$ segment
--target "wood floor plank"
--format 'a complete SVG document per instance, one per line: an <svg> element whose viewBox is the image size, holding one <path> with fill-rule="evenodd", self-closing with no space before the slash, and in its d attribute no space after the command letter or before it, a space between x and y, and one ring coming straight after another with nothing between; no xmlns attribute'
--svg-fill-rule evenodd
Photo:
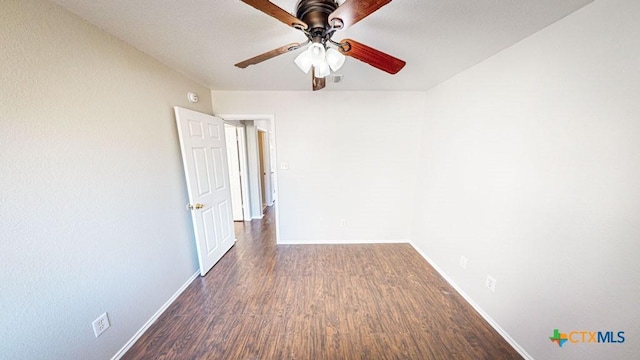
<svg viewBox="0 0 640 360"><path fill-rule="evenodd" d="M521 359L518 353L488 325L409 244L341 245L275 245L273 209L269 209L264 220L236 223L237 243L206 276L195 280L124 356L124 360L155 359L465 359Z"/></svg>

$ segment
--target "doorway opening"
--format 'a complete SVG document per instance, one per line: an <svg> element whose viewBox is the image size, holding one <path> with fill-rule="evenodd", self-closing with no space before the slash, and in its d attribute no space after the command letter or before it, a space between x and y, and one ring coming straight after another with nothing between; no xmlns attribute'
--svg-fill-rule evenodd
<svg viewBox="0 0 640 360"><path fill-rule="evenodd" d="M245 221L263 218L265 209L277 203L278 195L278 180L276 153L277 143L275 121L274 115L254 114L215 114L225 120L225 124L236 125L236 135L239 126L243 126L245 139L243 147L238 141L240 162L242 164L242 149L246 150L245 159L246 169L243 179L247 189L243 196L243 217ZM279 217L279 206L274 206L275 216L276 243L278 242L280 230Z"/></svg>

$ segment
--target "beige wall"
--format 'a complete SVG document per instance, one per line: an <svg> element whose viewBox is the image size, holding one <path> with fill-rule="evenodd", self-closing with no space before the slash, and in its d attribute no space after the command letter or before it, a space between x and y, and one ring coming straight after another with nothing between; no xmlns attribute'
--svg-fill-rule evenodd
<svg viewBox="0 0 640 360"><path fill-rule="evenodd" d="M413 240L441 269L535 359L632 359L640 355L640 305L640 264L637 259L640 249L640 49L640 2L633 0L596 1L577 12L428 92L417 188ZM556 328L562 331L626 331L626 341L621 344L567 344L561 349L549 340ZM495 294L483 286L487 273L497 279ZM457 265L462 255L469 259L467 271Z"/></svg>
<svg viewBox="0 0 640 360"><path fill-rule="evenodd" d="M141 327L198 269L189 215L184 206L187 200L172 106L177 105L208 113L212 112L209 90L188 79L55 5L45 1L5 0L0 3L0 237L0 359L106 359L112 357ZM97 339L92 335L91 322L107 310L113 326ZM187 90L201 94L199 105L190 105L186 99Z"/></svg>
<svg viewBox="0 0 640 360"><path fill-rule="evenodd" d="M214 113L225 114L273 114L276 143L276 169L278 176L278 195L277 204L280 217L280 243L308 243L402 241L409 241L413 189L415 181L415 165L419 134L419 125L423 112L424 92L235 92L213 91ZM289 164L289 170L279 170L281 161ZM341 219L346 220L346 227L341 227Z"/></svg>

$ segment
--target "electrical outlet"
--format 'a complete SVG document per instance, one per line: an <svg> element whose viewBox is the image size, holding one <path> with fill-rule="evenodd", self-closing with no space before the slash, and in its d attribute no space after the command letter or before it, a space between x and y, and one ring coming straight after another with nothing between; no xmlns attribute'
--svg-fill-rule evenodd
<svg viewBox="0 0 640 360"><path fill-rule="evenodd" d="M345 228L346 226L346 219L341 219L340 222L340 226L341 228Z"/></svg>
<svg viewBox="0 0 640 360"><path fill-rule="evenodd" d="M486 280L485 284L487 288L493 292L495 292L495 287L497 280L493 277L489 275L488 274Z"/></svg>
<svg viewBox="0 0 640 360"><path fill-rule="evenodd" d="M102 315L92 322L92 324L94 332L96 338L99 336L106 330L110 327L110 325L107 313L106 312L102 314Z"/></svg>
<svg viewBox="0 0 640 360"><path fill-rule="evenodd" d="M467 269L468 262L468 258L464 257L466 256L461 256L460 259L460 263L459 261L460 266L464 269Z"/></svg>

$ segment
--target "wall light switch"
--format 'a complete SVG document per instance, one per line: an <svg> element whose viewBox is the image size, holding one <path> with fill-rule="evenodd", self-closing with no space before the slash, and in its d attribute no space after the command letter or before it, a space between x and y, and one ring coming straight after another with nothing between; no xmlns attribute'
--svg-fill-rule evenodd
<svg viewBox="0 0 640 360"><path fill-rule="evenodd" d="M287 170L289 169L289 165L288 162L281 162L280 167L281 170Z"/></svg>
<svg viewBox="0 0 640 360"><path fill-rule="evenodd" d="M468 258L464 256L461 256L460 259L460 263L459 261L460 266L464 269L467 269L468 263Z"/></svg>
<svg viewBox="0 0 640 360"><path fill-rule="evenodd" d="M485 284L487 288L493 292L495 292L495 287L497 280L493 277L491 275L487 275L487 276Z"/></svg>

